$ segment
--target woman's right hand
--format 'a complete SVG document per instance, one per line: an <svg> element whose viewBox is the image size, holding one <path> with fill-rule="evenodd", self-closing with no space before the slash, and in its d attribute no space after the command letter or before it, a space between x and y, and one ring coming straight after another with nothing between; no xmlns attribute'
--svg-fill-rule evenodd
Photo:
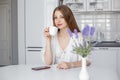
<svg viewBox="0 0 120 80"><path fill-rule="evenodd" d="M51 35L49 33L49 27L48 27L44 29L44 35L47 40L51 39Z"/></svg>

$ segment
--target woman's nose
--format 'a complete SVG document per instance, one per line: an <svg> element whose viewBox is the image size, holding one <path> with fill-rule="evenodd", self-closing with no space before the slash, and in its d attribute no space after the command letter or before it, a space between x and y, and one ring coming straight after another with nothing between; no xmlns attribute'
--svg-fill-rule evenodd
<svg viewBox="0 0 120 80"><path fill-rule="evenodd" d="M57 18L57 22L60 22L62 20L59 18Z"/></svg>

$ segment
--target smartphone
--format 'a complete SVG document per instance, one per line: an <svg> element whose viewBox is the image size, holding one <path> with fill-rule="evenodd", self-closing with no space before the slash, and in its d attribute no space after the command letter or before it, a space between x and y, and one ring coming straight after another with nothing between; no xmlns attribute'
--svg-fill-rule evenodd
<svg viewBox="0 0 120 80"><path fill-rule="evenodd" d="M31 69L34 70L36 71L39 70L49 69L51 67L49 66L41 66L39 67L35 67Z"/></svg>

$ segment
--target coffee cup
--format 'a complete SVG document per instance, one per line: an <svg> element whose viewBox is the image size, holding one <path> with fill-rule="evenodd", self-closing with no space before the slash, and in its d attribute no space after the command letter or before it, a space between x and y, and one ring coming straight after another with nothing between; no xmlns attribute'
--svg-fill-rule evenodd
<svg viewBox="0 0 120 80"><path fill-rule="evenodd" d="M58 28L54 26L50 26L49 28L49 32L51 36L55 36L57 34L58 30Z"/></svg>

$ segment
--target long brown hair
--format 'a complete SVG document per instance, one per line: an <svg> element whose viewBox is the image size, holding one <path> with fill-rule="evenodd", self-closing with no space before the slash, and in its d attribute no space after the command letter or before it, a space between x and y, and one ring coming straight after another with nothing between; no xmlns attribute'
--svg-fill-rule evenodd
<svg viewBox="0 0 120 80"><path fill-rule="evenodd" d="M68 26L73 33L74 29L78 29L77 30L79 33L80 31L77 24L73 14L70 8L65 5L61 5L57 7L56 7L53 12L53 23L54 27L55 25L54 15L56 10L60 11L63 15L66 22L67 22Z"/></svg>

